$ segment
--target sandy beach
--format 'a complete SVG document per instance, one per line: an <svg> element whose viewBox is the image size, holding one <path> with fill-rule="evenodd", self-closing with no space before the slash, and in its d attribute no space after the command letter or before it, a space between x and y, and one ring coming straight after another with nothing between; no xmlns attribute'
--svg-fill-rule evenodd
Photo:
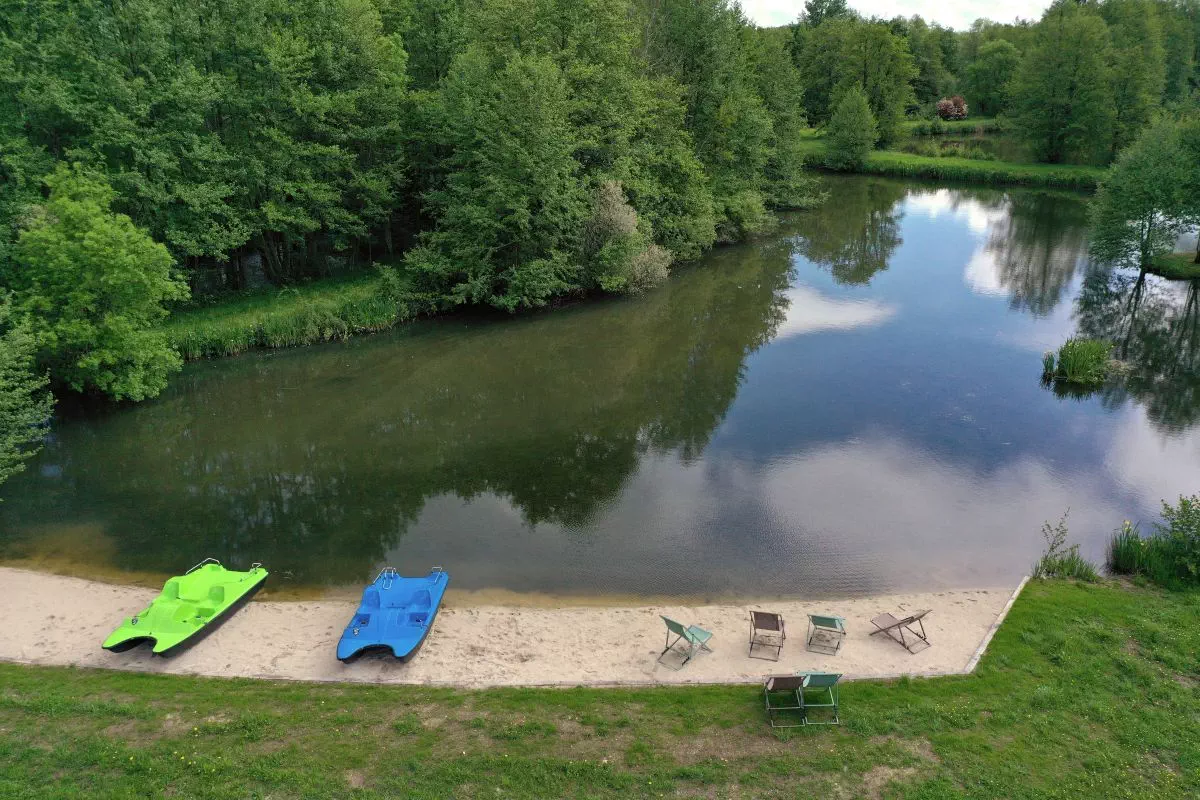
<svg viewBox="0 0 1200 800"><path fill-rule="evenodd" d="M968 671L1015 595L1015 587L900 594L862 598L727 605L620 607L485 605L443 608L420 654L408 664L371 654L348 666L335 659L336 642L355 608L354 601L335 600L250 603L191 649L169 658L153 657L146 646L120 655L103 650L99 644L123 618L139 612L158 592L0 566L0 613L6 624L0 639L0 661L225 677L485 687L493 686L622 685L758 682L765 674L832 670L853 678L952 674ZM666 633L659 614L713 631L712 652L703 652L679 671L657 662ZM883 611L897 612L932 609L924 624L933 646L913 655L884 636L870 636L870 619ZM747 657L750 609L775 611L784 617L789 635L778 662ZM845 617L848 634L840 653L831 657L804 649L808 613Z"/></svg>

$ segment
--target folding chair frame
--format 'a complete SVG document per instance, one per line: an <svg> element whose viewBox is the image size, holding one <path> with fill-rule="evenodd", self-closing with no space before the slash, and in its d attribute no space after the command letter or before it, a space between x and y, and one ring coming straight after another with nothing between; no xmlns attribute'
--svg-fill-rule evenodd
<svg viewBox="0 0 1200 800"><path fill-rule="evenodd" d="M682 624L669 619L665 617L661 617L667 625L665 640L666 645L657 660L666 667L677 670L682 669L694 656L698 650L712 651L707 642L713 634L702 640L691 632L695 625L684 628ZM687 650L675 650L681 654L686 653L682 662L675 668L662 661L662 657L674 649L681 640L685 640L688 644ZM673 632L671 628L673 624L684 632L677 634L674 642L670 638Z"/></svg>
<svg viewBox="0 0 1200 800"><path fill-rule="evenodd" d="M764 697L765 707L772 729L801 727L806 724L804 713L804 703L802 695L803 677L791 675L774 675L767 678L764 684ZM798 722L790 723L782 723L777 721L777 714L791 711L800 712ZM784 703L783 697L789 698L795 705L772 704L772 693ZM795 684L794 688L775 688L773 684L778 681L788 684Z"/></svg>
<svg viewBox="0 0 1200 800"><path fill-rule="evenodd" d="M808 684L818 673L800 673L804 680L804 686L798 692L803 709L804 725L840 725L839 690L839 683L841 675L837 675L834 681L826 686L810 688ZM808 714L809 709L831 709L833 713L833 720L823 721L811 721ZM828 699L828 702L812 702L805 693L809 691L826 693L826 698L821 698L818 694L818 699Z"/></svg>
<svg viewBox="0 0 1200 800"><path fill-rule="evenodd" d="M917 652L912 648L918 645L916 641L909 643L905 635L906 630L916 639L923 643L927 649L932 646L923 627L923 617L930 612L926 610L915 615L911 615L885 626L881 626L873 619L871 623L877 627L876 631L870 632L872 636L883 632L890 638L899 643L911 653ZM919 633L911 627L914 622L921 628ZM894 629L899 631L898 637L893 633Z"/></svg>

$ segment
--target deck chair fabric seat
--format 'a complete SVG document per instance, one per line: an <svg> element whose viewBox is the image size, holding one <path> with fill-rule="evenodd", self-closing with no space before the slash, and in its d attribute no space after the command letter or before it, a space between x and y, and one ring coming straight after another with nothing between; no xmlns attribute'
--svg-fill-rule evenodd
<svg viewBox="0 0 1200 800"><path fill-rule="evenodd" d="M673 650L684 656L683 661L674 669L681 669L700 650L712 651L707 642L713 637L713 633L695 625L685 626L669 618L660 615L666 626L666 645L657 660L667 666L662 659L667 653ZM675 639L670 639L673 634Z"/></svg>
<svg viewBox="0 0 1200 800"><path fill-rule="evenodd" d="M926 609L914 613L902 618L898 618L887 612L880 614L870 621L877 629L869 635L885 634L890 638L904 646L911 654L932 646L923 627L922 619L931 611ZM915 623L920 630L912 627Z"/></svg>
<svg viewBox="0 0 1200 800"><path fill-rule="evenodd" d="M804 725L802 689L805 677L798 675L771 675L766 678L764 684L764 699L767 715L772 728L782 728L799 727Z"/></svg>
<svg viewBox="0 0 1200 800"><path fill-rule="evenodd" d="M840 724L839 705L839 682L842 675L838 673L798 673L797 677L804 679L799 694L802 705L805 725L818 724ZM810 712L815 710L832 713L832 719L813 719Z"/></svg>

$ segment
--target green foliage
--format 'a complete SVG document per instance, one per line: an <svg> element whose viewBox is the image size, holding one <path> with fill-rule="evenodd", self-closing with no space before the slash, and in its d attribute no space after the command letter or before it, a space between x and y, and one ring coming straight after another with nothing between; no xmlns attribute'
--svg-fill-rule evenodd
<svg viewBox="0 0 1200 800"><path fill-rule="evenodd" d="M398 37L384 30L377 4L370 0L234 0L214 6L151 0L117 3L88 0L67 4L37 0L7 9L0 49L4 88L0 93L0 141L18 137L26 142L15 169L27 177L30 163L45 159L78 161L105 172L116 193L116 206L168 247L181 263L191 265L252 249L262 254L270 277L284 281L319 271L328 252L353 248L386 231L405 169L398 149L402 140L405 86L405 53Z"/></svg>
<svg viewBox="0 0 1200 800"><path fill-rule="evenodd" d="M1043 353L1042 361L1043 365L1043 377L1052 378L1055 373L1056 355L1054 351L1047 351Z"/></svg>
<svg viewBox="0 0 1200 800"><path fill-rule="evenodd" d="M428 195L438 223L425 237L426 245L409 253L406 264L425 289L444 294L454 303L488 304L511 311L543 305L577 284L578 263L573 263L579 230L587 212L587 197L579 176L581 166L574 156L575 134L570 123L569 86L559 66L549 57L514 53L500 62L475 45L457 59L445 83L444 144L451 153L445 187Z"/></svg>
<svg viewBox="0 0 1200 800"><path fill-rule="evenodd" d="M1155 531L1148 537L1141 536L1136 527L1126 521L1109 542L1108 565L1111 572L1122 574L1139 575L1167 588L1184 588L1200 586L1200 495L1180 496L1176 506L1163 502L1162 514L1163 522L1155 524Z"/></svg>
<svg viewBox="0 0 1200 800"><path fill-rule="evenodd" d="M1091 385L1102 383L1108 375L1112 345L1106 341L1077 337L1072 337L1063 343L1058 352L1055 378L1074 384Z"/></svg>
<svg viewBox="0 0 1200 800"><path fill-rule="evenodd" d="M157 327L168 314L163 304L188 297L187 286L172 276L173 260L165 247L154 241L125 215L110 211L113 193L106 181L82 169L61 166L45 180L50 189L49 198L20 234L15 253L16 266L8 277L21 313L28 316L31 331L37 343L38 363L49 370L52 377L77 391L97 390L114 398L139 400L157 395L166 384L168 374L179 369L181 361Z"/></svg>
<svg viewBox="0 0 1200 800"><path fill-rule="evenodd" d="M1100 7L1101 14L1107 22L1112 44L1109 52L1114 106L1111 151L1113 157L1135 140L1162 102L1166 76L1161 24L1158 15L1158 4L1149 0L1107 0Z"/></svg>
<svg viewBox="0 0 1200 800"><path fill-rule="evenodd" d="M1015 45L1006 40L998 39L983 44L979 49L977 58L966 70L966 90L969 99L982 115L996 115L1007 108L1009 85L1020 63L1020 54Z"/></svg>
<svg viewBox="0 0 1200 800"><path fill-rule="evenodd" d="M1026 52L1011 85L1010 96L1016 132L1028 141L1039 160L1055 163L1074 157L1085 156L1109 146L1115 111L1109 62L1109 36L1103 19L1089 10L1067 1L1052 5L1037 27L1036 36L1030 50Z"/></svg>
<svg viewBox="0 0 1200 800"><path fill-rule="evenodd" d="M844 92L837 105L827 129L828 153L828 163L835 168L854 169L862 166L878 138L875 121L868 104L865 93L858 86L852 86Z"/></svg>
<svg viewBox="0 0 1200 800"><path fill-rule="evenodd" d="M1094 190L1104 173L1100 168L1078 165L1044 164L1026 164L997 161L983 161L952 157L933 158L893 151L878 151L871 153L859 171L872 174L990 184L1084 190Z"/></svg>
<svg viewBox="0 0 1200 800"><path fill-rule="evenodd" d="M877 127L879 141L886 145L898 136L905 111L915 100L911 82L917 73L905 40L892 32L887 25L853 18L840 18L824 22L819 33L809 37L798 61L805 86L805 105L812 121L822 123L828 122L843 91L857 85L865 94Z"/></svg>
<svg viewBox="0 0 1200 800"><path fill-rule="evenodd" d="M48 420L53 406L53 398L46 389L48 379L35 373L34 362L36 344L27 322L15 317L11 301L7 295L0 295L0 485L8 478L24 469L24 461L36 453L41 435L39 428Z"/></svg>
<svg viewBox="0 0 1200 800"><path fill-rule="evenodd" d="M182 310L172 315L163 330L168 340L186 360L232 356L257 348L281 348L342 339L357 334L384 330L435 310L435 298L415 293L407 276L392 268L381 267L375 275L347 280L321 281L278 290L251 292L210 305Z"/></svg>
<svg viewBox="0 0 1200 800"><path fill-rule="evenodd" d="M1096 567L1079 554L1079 544L1066 544L1069 533L1067 525L1068 510L1053 527L1049 522L1044 523L1042 533L1046 543L1046 549L1032 570L1032 577L1073 579L1091 583L1098 582L1099 576Z"/></svg>
<svg viewBox="0 0 1200 800"><path fill-rule="evenodd" d="M1188 185L1200 172L1192 154L1184 147L1180 124L1170 119L1161 119L1144 131L1132 145L1123 151L1103 181L1092 207L1092 251L1098 258L1145 267L1161 256L1171 252L1180 233L1200 220L1200 208L1194 198L1194 185Z"/></svg>

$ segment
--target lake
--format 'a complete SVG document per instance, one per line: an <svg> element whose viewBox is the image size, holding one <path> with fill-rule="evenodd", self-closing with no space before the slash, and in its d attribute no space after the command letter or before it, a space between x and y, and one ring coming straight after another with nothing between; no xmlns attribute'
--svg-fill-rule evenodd
<svg viewBox="0 0 1200 800"><path fill-rule="evenodd" d="M646 597L825 596L1015 584L1042 551L1041 525L1069 511L1071 537L1095 560L1123 518L1152 522L1162 499L1200 490L1200 331L1196 288L1088 264L1085 199L1069 194L965 189L848 175L826 179L831 198L817 211L785 215L774 232L678 269L669 284L640 298L599 300L524 316L456 315L346 342L188 365L161 398L134 407L65 410L41 454L7 485L0 509L0 559L48 568L151 582L210 556L238 566L261 560L278 587L309 591L362 584L386 563L413 574L439 563L450 571L455 589ZM1041 384L1041 354L1077 331L1113 338L1129 373L1093 394Z"/></svg>

